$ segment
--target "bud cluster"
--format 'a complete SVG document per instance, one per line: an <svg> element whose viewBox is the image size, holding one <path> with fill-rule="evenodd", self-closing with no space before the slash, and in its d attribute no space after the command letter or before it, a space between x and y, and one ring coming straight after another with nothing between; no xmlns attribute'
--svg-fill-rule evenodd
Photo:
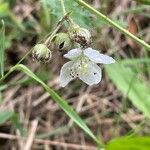
<svg viewBox="0 0 150 150"><path fill-rule="evenodd" d="M52 51L48 48L52 46L54 47L50 49L54 49L59 51L65 53L70 50L73 46L84 48L86 48L90 46L91 42L91 35L89 31L89 30L86 29L72 23L73 24L69 24L69 29L68 27L67 32L63 32L57 33L56 31L54 35L54 33L47 38L46 42L42 44L38 44L34 46L33 51L33 59L37 59L35 60L46 63L50 61L52 57Z"/></svg>

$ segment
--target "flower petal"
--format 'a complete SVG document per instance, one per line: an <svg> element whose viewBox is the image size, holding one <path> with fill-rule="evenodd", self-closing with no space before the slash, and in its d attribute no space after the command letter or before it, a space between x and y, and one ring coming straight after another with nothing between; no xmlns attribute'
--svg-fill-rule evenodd
<svg viewBox="0 0 150 150"><path fill-rule="evenodd" d="M82 53L81 49L74 49L70 50L66 55L65 53L64 57L72 60L73 59L81 55L81 51Z"/></svg>
<svg viewBox="0 0 150 150"><path fill-rule="evenodd" d="M102 54L98 53L100 52L96 50L93 50L92 48L88 48L84 50L84 55L85 55L92 61L96 63L108 64L115 63L115 61L112 57Z"/></svg>
<svg viewBox="0 0 150 150"><path fill-rule="evenodd" d="M60 86L64 87L72 80L74 79L70 76L70 69L73 64L73 62L71 61L66 63L62 66L60 73Z"/></svg>
<svg viewBox="0 0 150 150"><path fill-rule="evenodd" d="M91 85L98 84L101 80L101 76L102 76L101 72L101 68L96 64L94 63L90 63L89 66L89 70L87 74L80 74L79 77L82 81L91 86Z"/></svg>

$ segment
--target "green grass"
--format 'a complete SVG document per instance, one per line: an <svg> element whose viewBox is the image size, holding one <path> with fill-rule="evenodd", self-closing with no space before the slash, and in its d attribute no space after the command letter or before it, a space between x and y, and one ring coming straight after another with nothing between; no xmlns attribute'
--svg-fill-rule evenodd
<svg viewBox="0 0 150 150"><path fill-rule="evenodd" d="M1 36L0 41L0 67L1 77L5 76L4 75L4 61L5 55L4 57L5 43L5 25L3 20L1 21L2 25L2 28L0 32L0 38Z"/></svg>

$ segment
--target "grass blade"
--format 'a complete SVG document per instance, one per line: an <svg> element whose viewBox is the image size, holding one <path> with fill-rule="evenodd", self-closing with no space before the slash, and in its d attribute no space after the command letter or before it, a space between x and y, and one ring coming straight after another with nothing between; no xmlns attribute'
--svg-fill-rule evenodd
<svg viewBox="0 0 150 150"><path fill-rule="evenodd" d="M23 72L36 81L41 84L50 95L53 99L72 120L82 129L83 129L83 131L89 135L99 146L102 145L102 144L99 139L97 139L95 135L92 132L87 126L77 113L67 104L66 100L60 97L55 91L50 88L41 80L32 72L25 66L21 64L14 66L11 71L11 72L15 70L19 70Z"/></svg>
<svg viewBox="0 0 150 150"><path fill-rule="evenodd" d="M3 78L4 74L4 57L5 43L5 25L3 20L1 21L2 23L2 28L0 34L0 38L1 36L0 41L0 69L1 75Z"/></svg>
<svg viewBox="0 0 150 150"><path fill-rule="evenodd" d="M150 1L148 0L133 0L140 3L142 4L149 5L150 5Z"/></svg>
<svg viewBox="0 0 150 150"><path fill-rule="evenodd" d="M11 119L14 114L14 112L12 111L3 111L1 112L0 113L0 125L5 123L7 120Z"/></svg>

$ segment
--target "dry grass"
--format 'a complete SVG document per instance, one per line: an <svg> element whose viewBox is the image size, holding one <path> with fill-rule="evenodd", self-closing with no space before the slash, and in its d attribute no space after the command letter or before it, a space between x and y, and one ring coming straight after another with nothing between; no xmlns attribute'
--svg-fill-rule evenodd
<svg viewBox="0 0 150 150"><path fill-rule="evenodd" d="M62 150L83 149L88 150L96 150L95 144L75 125L49 96L43 89L42 87L36 84L21 85L23 84L12 85L17 81L26 77L21 73L16 72L16 73L8 78L6 82L11 84L3 93L3 100L0 105L0 110L12 110L18 113L22 127L27 130L27 135L22 138L20 131L12 126L12 122L8 122L0 126L0 149L5 150L28 150L32 149L39 150L49 150L53 149ZM106 142L113 138L121 136L133 131L133 133L144 134L148 134L148 123L140 112L130 103L126 97L121 94L111 82L103 71L103 79L99 85L90 87L79 81L73 81L73 83L64 88L60 88L58 78L60 68L64 61L59 53L57 53L51 64L45 66L34 63L29 57L24 63L26 64L35 71L41 72L43 70L47 71L52 70L52 77L47 82L47 84L57 90L68 102L85 121L93 132L100 137ZM109 27L106 27L96 32L93 31L93 35L95 39L95 43L94 47L102 49L104 53L113 54L121 58L128 58L132 52L133 57L143 56L144 50L140 47L137 49L132 48L131 43L119 32ZM114 2L108 3L107 12L110 17L117 18L123 22L127 23L128 18L132 15L137 21L139 26L141 26L141 32L138 32L139 35L144 35L145 41L150 41L150 36L148 35L149 29L147 26L142 28L142 23L146 17L141 14L139 15L131 14L121 15L119 14L137 5L136 2L129 0L121 1L117 0ZM34 17L29 13L36 8L29 6L27 1L23 2L19 1L19 5L15 6L14 13L22 19L25 17ZM31 38L24 40L24 43L14 42L12 46L17 49L17 54L15 54L16 59L19 59L24 53L24 49L28 49ZM14 62L13 53L13 48L10 48L7 52L8 60L7 67L11 66ZM97 9L100 5L98 0L95 0L91 2ZM22 14L17 11L24 7ZM133 51L128 51L129 46ZM127 99L126 103L123 102Z"/></svg>

